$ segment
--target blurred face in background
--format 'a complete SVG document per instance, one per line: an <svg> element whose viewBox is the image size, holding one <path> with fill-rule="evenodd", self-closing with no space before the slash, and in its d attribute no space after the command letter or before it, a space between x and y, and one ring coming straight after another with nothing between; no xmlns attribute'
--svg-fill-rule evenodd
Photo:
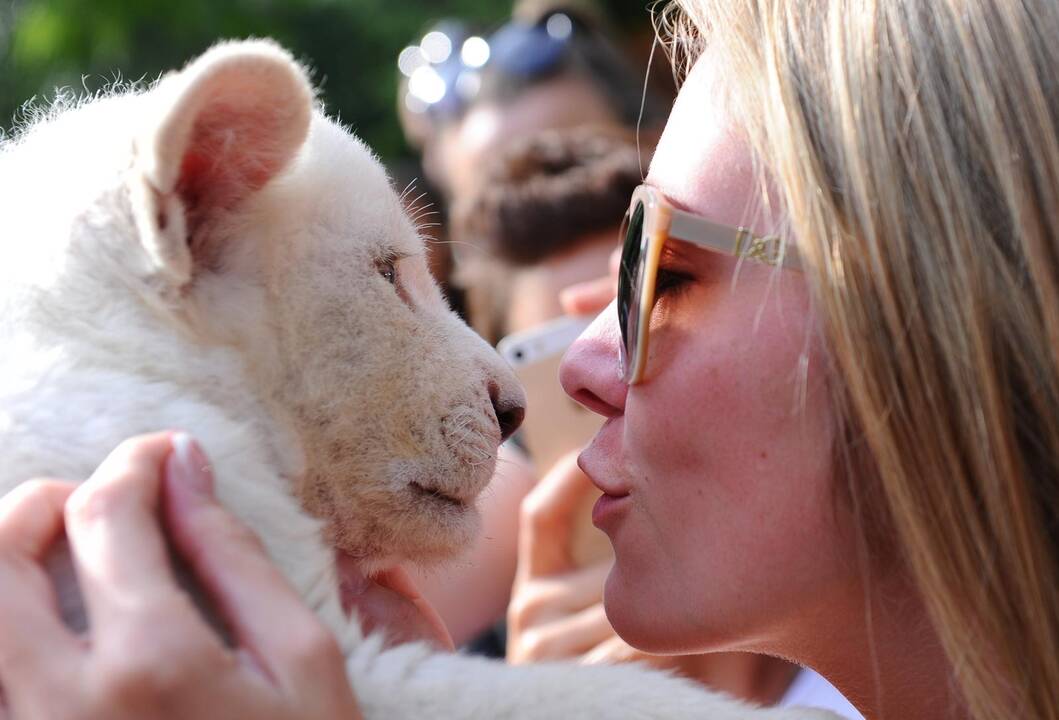
<svg viewBox="0 0 1059 720"><path fill-rule="evenodd" d="M620 228L616 226L611 229L584 237L573 247L546 258L537 265L519 269L513 273L510 296L506 316L506 332L512 333L531 328L564 314L559 299L560 292L571 285L596 279L607 273L609 257L616 247Z"/></svg>
<svg viewBox="0 0 1059 720"><path fill-rule="evenodd" d="M506 143L542 130L575 127L583 125L620 125L620 121L599 91L587 81L575 76L566 76L552 79L529 86L515 98L505 102L483 102L473 105L461 119L442 128L429 150L430 156L425 161L447 189L450 201L457 202L471 193L479 180L483 164Z"/></svg>

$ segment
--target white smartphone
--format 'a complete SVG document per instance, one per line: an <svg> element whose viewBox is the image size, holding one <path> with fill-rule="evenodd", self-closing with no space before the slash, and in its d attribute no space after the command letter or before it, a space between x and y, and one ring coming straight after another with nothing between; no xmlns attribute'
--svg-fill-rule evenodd
<svg viewBox="0 0 1059 720"><path fill-rule="evenodd" d="M563 316L537 326L504 337L497 345L497 350L516 370L544 359L557 355L561 356L594 319L592 316Z"/></svg>

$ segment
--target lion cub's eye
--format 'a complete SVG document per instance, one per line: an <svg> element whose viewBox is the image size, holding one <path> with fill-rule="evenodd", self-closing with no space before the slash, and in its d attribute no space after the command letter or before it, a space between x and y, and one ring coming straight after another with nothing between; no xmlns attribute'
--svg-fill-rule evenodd
<svg viewBox="0 0 1059 720"><path fill-rule="evenodd" d="M392 285L398 297L407 305L411 308L415 309L415 304L403 285L402 280L398 275L396 265L406 256L398 255L389 255L389 256L375 260L375 267L380 276Z"/></svg>
<svg viewBox="0 0 1059 720"><path fill-rule="evenodd" d="M396 285L397 277L394 259L390 258L375 261L375 266L378 273L392 285Z"/></svg>

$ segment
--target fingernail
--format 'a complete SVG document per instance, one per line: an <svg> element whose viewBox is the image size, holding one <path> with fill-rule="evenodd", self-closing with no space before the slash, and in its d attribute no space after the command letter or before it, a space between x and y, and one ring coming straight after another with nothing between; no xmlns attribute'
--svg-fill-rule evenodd
<svg viewBox="0 0 1059 720"><path fill-rule="evenodd" d="M212 496L213 487L212 476L208 460L196 441L189 434L181 432L173 435L171 440L172 452L168 461L168 470L172 478L189 490L199 495Z"/></svg>

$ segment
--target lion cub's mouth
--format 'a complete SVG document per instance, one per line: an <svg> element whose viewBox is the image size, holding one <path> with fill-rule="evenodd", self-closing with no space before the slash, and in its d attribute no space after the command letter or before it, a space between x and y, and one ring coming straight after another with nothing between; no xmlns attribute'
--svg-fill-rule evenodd
<svg viewBox="0 0 1059 720"><path fill-rule="evenodd" d="M436 488L426 486L413 480L409 485L413 492L420 496L444 503L451 506L459 508L465 508L469 506L470 502L466 500L448 493Z"/></svg>

